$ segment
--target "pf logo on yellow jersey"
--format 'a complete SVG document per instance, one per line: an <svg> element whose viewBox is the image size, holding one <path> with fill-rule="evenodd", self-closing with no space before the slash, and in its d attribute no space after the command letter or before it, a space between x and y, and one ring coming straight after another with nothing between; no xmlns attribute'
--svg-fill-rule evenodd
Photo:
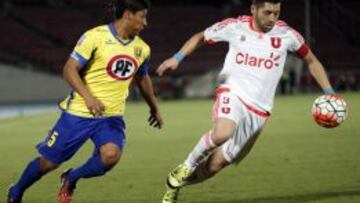
<svg viewBox="0 0 360 203"><path fill-rule="evenodd" d="M117 80L126 80L132 77L132 76L136 71L138 67L137 63L135 59L127 55L116 55L118 56L114 56L109 62L107 66L107 73L113 78Z"/></svg>

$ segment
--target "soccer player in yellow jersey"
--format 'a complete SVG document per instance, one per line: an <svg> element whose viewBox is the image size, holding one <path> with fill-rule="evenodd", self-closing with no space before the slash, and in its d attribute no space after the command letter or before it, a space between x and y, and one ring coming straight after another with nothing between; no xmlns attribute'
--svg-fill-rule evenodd
<svg viewBox="0 0 360 203"><path fill-rule="evenodd" d="M58 203L70 203L78 179L101 176L113 168L120 159L125 142L125 124L122 118L124 111L129 86L132 80L136 82L150 109L149 124L154 127L161 128L163 123L148 72L150 53L150 48L138 35L147 25L147 13L150 6L146 0L117 0L114 4L114 9L117 18L113 23L93 28L85 33L78 42L64 67L63 76L73 89L68 97L59 105L63 111L60 118L50 131L46 139L36 146L40 155L28 164L17 183L11 186L8 193L7 203L21 203L24 191L47 173L55 169L64 162L70 159L87 140L91 139L95 147L92 157L80 167L67 170L61 175L62 185L57 199Z"/></svg>

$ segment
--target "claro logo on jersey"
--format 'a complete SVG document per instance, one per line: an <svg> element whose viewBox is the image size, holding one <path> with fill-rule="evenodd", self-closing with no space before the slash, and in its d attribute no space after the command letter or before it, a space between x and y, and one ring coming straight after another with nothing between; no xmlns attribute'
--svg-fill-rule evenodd
<svg viewBox="0 0 360 203"><path fill-rule="evenodd" d="M137 63L135 59L127 55L117 55L110 60L107 66L107 71L109 75L113 78L117 80L125 80L130 78L136 71L138 67Z"/></svg>
<svg viewBox="0 0 360 203"><path fill-rule="evenodd" d="M278 60L280 59L280 56L274 56L274 53L271 53L269 58L264 58L253 56L247 53L241 53L241 52L236 55L236 63L239 64L256 68L261 68L272 69L274 66L277 67L279 66Z"/></svg>

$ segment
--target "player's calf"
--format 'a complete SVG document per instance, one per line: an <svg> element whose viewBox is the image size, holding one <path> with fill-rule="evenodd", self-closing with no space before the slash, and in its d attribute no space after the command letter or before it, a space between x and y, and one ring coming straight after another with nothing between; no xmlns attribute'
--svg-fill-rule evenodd
<svg viewBox="0 0 360 203"><path fill-rule="evenodd" d="M217 148L215 152L210 156L199 164L199 165L186 180L186 185L190 185L199 183L204 181L212 177L218 173L224 168L230 164L222 155L222 150L221 148Z"/></svg>
<svg viewBox="0 0 360 203"><path fill-rule="evenodd" d="M184 165L185 165L193 170L197 167L200 162L205 159L208 155L212 153L212 152L217 146L214 142L212 136L212 131L209 131L202 136L197 144L194 148L193 150L188 156L184 163Z"/></svg>
<svg viewBox="0 0 360 203"><path fill-rule="evenodd" d="M217 149L207 160L205 167L206 168L208 172L210 177L213 176L219 172L227 166L228 166L232 163L225 159L225 158L223 154L223 149L221 148L217 148Z"/></svg>
<svg viewBox="0 0 360 203"><path fill-rule="evenodd" d="M194 170L199 164L202 161L210 155L211 155L216 148L221 145L225 142L231 137L232 137L236 126L235 122L228 119L222 118L218 118L220 119L217 119L215 127L213 131L210 131L204 134L199 141L192 151L188 156L184 163L186 165Z"/></svg>

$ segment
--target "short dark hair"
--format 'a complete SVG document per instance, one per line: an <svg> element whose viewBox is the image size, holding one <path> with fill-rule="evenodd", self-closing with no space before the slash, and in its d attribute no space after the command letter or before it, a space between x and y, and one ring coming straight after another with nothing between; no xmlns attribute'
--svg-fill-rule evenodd
<svg viewBox="0 0 360 203"><path fill-rule="evenodd" d="M264 5L263 4L267 2L270 3L275 3L273 4L281 3L281 0L252 0L252 4L259 7L260 6Z"/></svg>
<svg viewBox="0 0 360 203"><path fill-rule="evenodd" d="M114 10L116 18L121 18L125 10L129 10L133 13L135 13L138 11L151 8L150 7L150 2L147 0L115 0L114 3Z"/></svg>

